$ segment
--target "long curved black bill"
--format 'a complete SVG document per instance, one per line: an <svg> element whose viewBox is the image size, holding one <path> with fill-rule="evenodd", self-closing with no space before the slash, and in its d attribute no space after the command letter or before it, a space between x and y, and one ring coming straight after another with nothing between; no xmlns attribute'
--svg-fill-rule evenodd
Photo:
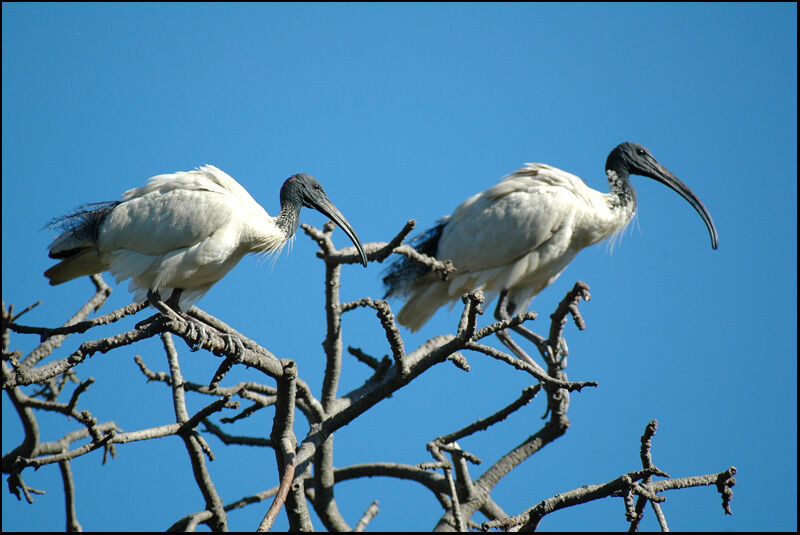
<svg viewBox="0 0 800 535"><path fill-rule="evenodd" d="M331 202L327 197L313 199L314 208L335 222L348 236L354 244L360 255L362 264L367 267L367 258L360 241L353 228L341 213Z"/></svg>
<svg viewBox="0 0 800 535"><path fill-rule="evenodd" d="M718 246L718 233L710 214L704 205L688 187L671 172L657 162L654 162L656 170L651 177L660 182L676 192L693 206L705 223L710 234L712 249L716 250Z"/></svg>

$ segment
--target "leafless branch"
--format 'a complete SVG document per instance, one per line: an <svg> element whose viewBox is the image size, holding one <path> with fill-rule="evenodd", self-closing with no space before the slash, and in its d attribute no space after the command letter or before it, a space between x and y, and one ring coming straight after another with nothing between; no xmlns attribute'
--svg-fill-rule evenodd
<svg viewBox="0 0 800 535"><path fill-rule="evenodd" d="M296 394L295 381L297 374L297 369L294 362L286 359L281 362L284 367L284 372L278 384L278 391L276 409L271 438L273 443L277 445L275 452L281 477L279 489L272 504L268 510L257 531L269 531L278 513L288 497L290 488L295 476L295 454L296 440L293 430L295 398ZM295 492L294 501L298 499ZM294 523L298 523L296 519Z"/></svg>
<svg viewBox="0 0 800 535"><path fill-rule="evenodd" d="M358 478L387 477L412 482L426 488L443 508L436 530L478 529L473 517L478 510L489 519L480 528L533 529L552 511L606 497L623 497L627 521L634 532L649 501L664 530L668 525L659 505L666 490L716 484L726 514L730 514L735 467L720 473L672 479L653 464L652 444L657 422L651 421L642 437L641 468L605 483L583 487L545 499L532 498L533 506L511 517L491 498L494 487L518 466L568 431L570 394L597 382L568 380L565 342L563 336L568 314L580 329L586 328L577 304L589 299L588 286L579 281L553 312L546 339L525 325L537 317L533 310L514 315L500 297L496 320L480 326L484 301L481 291L466 294L455 334L434 336L413 350L407 347L388 302L365 297L341 304L342 265L361 261L354 247L334 248L331 223L320 229L304 224L303 231L320 246L317 255L325 262L325 372L319 398L300 376L294 361L282 359L217 318L194 307L183 317L152 316L131 330L77 344L63 356L54 355L69 336L87 333L145 309L146 303L134 304L91 319L89 315L104 303L111 289L97 276L91 278L96 291L74 315L56 328L22 325L18 320L36 304L14 314L13 305L2 304L2 384L19 418L24 434L19 444L3 455L3 469L12 493L31 502L38 491L25 485L23 471L58 463L65 489L66 529L80 530L73 460L103 448L104 459L125 444L171 436L181 437L206 509L184 515L170 527L170 531L193 531L201 524L220 531L228 530L228 513L273 498L258 530L269 531L282 508L293 531L313 530L309 502L328 531L362 531L379 510L374 500L353 528L345 521L334 494L340 482ZM460 429L443 434L426 445L435 461L412 466L385 461L336 468L333 435L437 365L449 361L469 373L465 350L490 357L495 363L534 381L514 401ZM170 391L174 418L150 428L122 431L113 421L99 422L86 407L94 380L78 378L85 360L159 335L169 371L151 371L139 355L134 360L147 382ZM214 458L207 436L212 435L222 441L214 446L224 452L230 444L273 448L278 475L275 486L225 504L213 482L206 463ZM391 354L380 360L350 345L347 351L369 367L367 378L348 392L340 392L344 332L343 313L363 306L374 309ZM548 420L533 427L530 436L492 462L483 463L477 452L461 450L458 441L478 432L491 432L502 438L501 422L545 391ZM401 254L445 277L454 271L453 264L423 255L403 243L415 225L413 219L390 241L364 244L370 262L381 262L393 253ZM213 376L190 382L184 378L174 337L221 359ZM41 442L37 415L44 412L76 421L76 428L53 442ZM509 338L513 331L534 344L545 363L537 363L515 342L507 344L517 358L482 342L492 334ZM246 436L235 431L241 422L274 409L270 436ZM41 344L26 356L11 348L12 335L41 337ZM220 386L239 365L257 370L255 380ZM190 413L188 396L205 396L206 405ZM305 418L307 425L295 426L295 415ZM298 439L294 428L309 430ZM241 410L234 396L248 402ZM469 472L485 470L474 478Z"/></svg>

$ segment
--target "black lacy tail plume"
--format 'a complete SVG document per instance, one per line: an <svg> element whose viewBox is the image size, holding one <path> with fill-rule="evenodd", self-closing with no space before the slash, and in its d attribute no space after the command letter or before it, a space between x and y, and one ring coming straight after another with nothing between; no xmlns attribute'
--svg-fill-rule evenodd
<svg viewBox="0 0 800 535"><path fill-rule="evenodd" d="M402 295L414 281L428 273L430 269L415 262L405 256L401 256L392 262L384 272L388 274L382 279L387 291L383 298ZM435 258L440 238L447 222L446 219L441 219L436 225L423 233L414 237L410 242L411 246L420 253Z"/></svg>
<svg viewBox="0 0 800 535"><path fill-rule="evenodd" d="M52 229L56 229L61 232L71 232L78 241L86 239L96 242L98 237L99 226L110 211L122 202L120 201L106 201L104 202L85 204L69 214L53 219L47 224L45 228ZM63 256L68 256L69 251L65 251L50 257L57 258Z"/></svg>

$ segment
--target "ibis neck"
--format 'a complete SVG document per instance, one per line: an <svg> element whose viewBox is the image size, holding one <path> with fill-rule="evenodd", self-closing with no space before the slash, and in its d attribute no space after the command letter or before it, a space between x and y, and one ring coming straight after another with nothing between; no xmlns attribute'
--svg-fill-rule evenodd
<svg viewBox="0 0 800 535"><path fill-rule="evenodd" d="M636 210L636 194L629 181L627 172L607 169L606 173L611 191L607 194L603 195L608 211L599 211L586 244L596 243L622 231L631 220Z"/></svg>
<svg viewBox="0 0 800 535"><path fill-rule="evenodd" d="M630 212L631 216L636 209L637 203L637 198L636 193L630 182L627 169L621 168L616 169L610 168L606 170L607 177L611 191L609 195L610 203L612 209L621 209Z"/></svg>
<svg viewBox="0 0 800 535"><path fill-rule="evenodd" d="M278 228L284 232L286 240L287 239L291 238L295 233L299 225L299 216L301 205L290 199L286 199L282 204L280 212L276 218L275 223Z"/></svg>

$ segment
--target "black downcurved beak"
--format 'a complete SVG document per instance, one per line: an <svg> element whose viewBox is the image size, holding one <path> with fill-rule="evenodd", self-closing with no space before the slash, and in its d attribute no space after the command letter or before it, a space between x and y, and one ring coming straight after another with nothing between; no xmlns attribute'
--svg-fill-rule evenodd
<svg viewBox="0 0 800 535"><path fill-rule="evenodd" d="M327 197L323 194L322 196L316 198L311 201L314 208L336 223L348 236L354 244L360 255L362 264L367 267L367 258L360 241L353 228L346 219Z"/></svg>
<svg viewBox="0 0 800 535"><path fill-rule="evenodd" d="M688 187L671 172L658 162L653 160L651 164L653 169L646 175L660 182L676 192L693 206L705 223L710 234L712 249L716 250L718 246L718 233L710 214L704 205Z"/></svg>

